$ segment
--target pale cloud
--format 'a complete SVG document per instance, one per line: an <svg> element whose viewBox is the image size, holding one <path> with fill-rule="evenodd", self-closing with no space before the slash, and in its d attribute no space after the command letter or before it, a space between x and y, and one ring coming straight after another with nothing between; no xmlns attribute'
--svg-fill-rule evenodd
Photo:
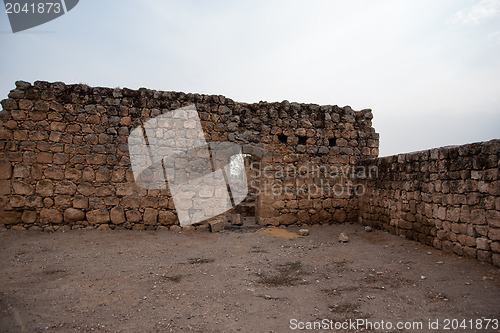
<svg viewBox="0 0 500 333"><path fill-rule="evenodd" d="M452 18L448 20L451 23L478 23L486 19L496 18L500 18L500 0L481 0L469 8L464 10L461 10L455 13Z"/></svg>
<svg viewBox="0 0 500 333"><path fill-rule="evenodd" d="M496 31L491 33L487 35L488 40L495 42L498 44L500 44L500 31Z"/></svg>

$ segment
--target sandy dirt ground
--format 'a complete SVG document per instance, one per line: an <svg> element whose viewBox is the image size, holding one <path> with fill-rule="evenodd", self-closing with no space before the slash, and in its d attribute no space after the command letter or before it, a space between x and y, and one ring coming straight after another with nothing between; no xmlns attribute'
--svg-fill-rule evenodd
<svg viewBox="0 0 500 333"><path fill-rule="evenodd" d="M495 328L495 320L500 320L500 270L490 265L444 253L381 231L365 232L362 226L352 224L307 227L311 235L296 238L297 227L267 232L255 229L214 233L206 231L109 231L77 230L66 232L46 233L4 230L0 232L0 332L294 332L298 331L345 332L499 332L500 328ZM341 232L349 236L348 243L340 243L337 238ZM456 330L445 330L447 322L450 328L455 325ZM319 330L299 330L314 327Z"/></svg>

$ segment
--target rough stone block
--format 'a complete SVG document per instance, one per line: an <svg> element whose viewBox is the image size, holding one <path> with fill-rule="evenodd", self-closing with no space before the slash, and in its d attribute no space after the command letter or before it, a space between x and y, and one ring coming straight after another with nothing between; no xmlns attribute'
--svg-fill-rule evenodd
<svg viewBox="0 0 500 333"><path fill-rule="evenodd" d="M460 217L460 208L452 207L448 207L446 213L446 219L453 222L458 222L458 221Z"/></svg>
<svg viewBox="0 0 500 333"><path fill-rule="evenodd" d="M50 223L59 224L63 222L63 216L61 212L59 210L55 209L51 209L43 208L40 212L40 219L42 223Z"/></svg>
<svg viewBox="0 0 500 333"><path fill-rule="evenodd" d="M491 257L492 253L490 251L478 250L477 253L477 259L479 259L481 261L487 262L491 262Z"/></svg>
<svg viewBox="0 0 500 333"><path fill-rule="evenodd" d="M85 220L85 212L82 211L78 209L72 208L67 208L64 212L64 221L69 223L81 221Z"/></svg>
<svg viewBox="0 0 500 333"><path fill-rule="evenodd" d="M172 225L169 230L171 231L178 232L182 231L182 228L178 225Z"/></svg>
<svg viewBox="0 0 500 333"><path fill-rule="evenodd" d="M463 250L463 254L465 257L472 258L476 258L477 254L477 249L472 247L464 247Z"/></svg>
<svg viewBox="0 0 500 333"><path fill-rule="evenodd" d="M158 212L156 209L150 208L146 208L144 212L143 219L145 225L156 225L157 222Z"/></svg>
<svg viewBox="0 0 500 333"><path fill-rule="evenodd" d="M97 230L101 230L99 231L106 230L104 231L108 230L112 230L111 229L109 225L110 224L102 224L98 226Z"/></svg>
<svg viewBox="0 0 500 333"><path fill-rule="evenodd" d="M163 210L159 212L158 217L158 221L161 225L168 226L177 223L177 217L175 213L171 211L163 211Z"/></svg>
<svg viewBox="0 0 500 333"><path fill-rule="evenodd" d="M138 222L142 219L142 215L139 211L135 210L129 210L124 214L126 214L126 218L127 222L133 223L137 223Z"/></svg>
<svg viewBox="0 0 500 333"><path fill-rule="evenodd" d="M500 239L500 228L493 228L489 230L488 234L488 238L493 241L499 241Z"/></svg>
<svg viewBox="0 0 500 333"><path fill-rule="evenodd" d="M7 195L11 193L11 181L9 180L0 180L0 195Z"/></svg>
<svg viewBox="0 0 500 333"><path fill-rule="evenodd" d="M43 199L43 207L48 208L52 207L54 204L54 200L51 198L48 197Z"/></svg>
<svg viewBox="0 0 500 333"><path fill-rule="evenodd" d="M486 212L482 209L472 209L470 214L471 222L472 223L476 225L481 225L486 224L485 213Z"/></svg>
<svg viewBox="0 0 500 333"><path fill-rule="evenodd" d="M493 265L498 266L496 267L500 267L500 254L496 253L493 253L492 256L492 261Z"/></svg>
<svg viewBox="0 0 500 333"><path fill-rule="evenodd" d="M12 224L16 224L21 222L21 219L22 213L18 211L0 211L0 224L10 225Z"/></svg>
<svg viewBox="0 0 500 333"><path fill-rule="evenodd" d="M1 104L4 110L13 110L18 108L18 106L16 100L11 98L9 98L1 101Z"/></svg>
<svg viewBox="0 0 500 333"><path fill-rule="evenodd" d="M489 210L487 211L486 212L486 216L487 224L492 227L496 228L500 228L500 211L494 210Z"/></svg>
<svg viewBox="0 0 500 333"><path fill-rule="evenodd" d="M462 206L460 209L460 217L459 221L465 223L470 223L470 208L467 206Z"/></svg>
<svg viewBox="0 0 500 333"><path fill-rule="evenodd" d="M296 213L286 213L288 214L284 214L280 215L279 220L279 224L282 225L290 225L295 223L298 221L298 217Z"/></svg>
<svg viewBox="0 0 500 333"><path fill-rule="evenodd" d="M74 182L70 181L60 181L62 182L58 182L56 186L55 191L56 194L69 195L73 195L75 194L77 189L77 185Z"/></svg>
<svg viewBox="0 0 500 333"><path fill-rule="evenodd" d="M86 197L88 197L92 196L95 192L95 188L91 183L87 182L81 182L77 187L77 192Z"/></svg>
<svg viewBox="0 0 500 333"><path fill-rule="evenodd" d="M88 200L86 197L80 196L76 196L73 200L73 207L79 209L84 209L88 208Z"/></svg>
<svg viewBox="0 0 500 333"><path fill-rule="evenodd" d="M225 219L221 218L217 218L209 222L210 228L210 230L212 233L221 231L222 230L225 228L225 223L226 225Z"/></svg>
<svg viewBox="0 0 500 333"><path fill-rule="evenodd" d="M10 179L12 175L12 166L10 162L6 161L0 161L0 179Z"/></svg>
<svg viewBox="0 0 500 333"><path fill-rule="evenodd" d="M438 219L442 220L446 220L446 207L438 207L438 209L436 215Z"/></svg>
<svg viewBox="0 0 500 333"><path fill-rule="evenodd" d="M24 210L21 218L22 222L27 224L31 224L35 222L36 222L38 215L36 211L26 210Z"/></svg>
<svg viewBox="0 0 500 333"><path fill-rule="evenodd" d="M15 194L24 195L32 195L34 192L33 186L32 186L28 183L24 181L13 181L12 184L13 191Z"/></svg>
<svg viewBox="0 0 500 333"><path fill-rule="evenodd" d="M110 180L111 174L108 168L107 168L103 166L99 167L95 175L96 175L96 181L99 182L106 182Z"/></svg>
<svg viewBox="0 0 500 333"><path fill-rule="evenodd" d="M58 167L47 167L49 168L45 169L44 174L47 179L60 180L64 179L65 175L64 176L64 171L62 168Z"/></svg>
<svg viewBox="0 0 500 333"><path fill-rule="evenodd" d="M18 208L25 207L26 205L26 198L27 197L23 196L14 195L10 197L10 199L9 203L12 208Z"/></svg>
<svg viewBox="0 0 500 333"><path fill-rule="evenodd" d="M87 212L86 217L87 217L87 221L91 224L97 224L108 223L110 220L109 211L103 208L99 208L101 209L98 209Z"/></svg>
<svg viewBox="0 0 500 333"><path fill-rule="evenodd" d="M232 225L236 225L238 226L243 224L242 221L241 215L239 214L231 214L231 223Z"/></svg>
<svg viewBox="0 0 500 333"><path fill-rule="evenodd" d="M490 246L492 251L496 253L500 253L500 242L498 241L495 242L495 241L490 244Z"/></svg>
<svg viewBox="0 0 500 333"><path fill-rule="evenodd" d="M476 245L477 249L484 250L490 250L490 241L486 238L477 238L476 241Z"/></svg>
<svg viewBox="0 0 500 333"><path fill-rule="evenodd" d="M125 214L123 208L119 206L114 206L110 211L110 219L113 224L121 224L125 222Z"/></svg>

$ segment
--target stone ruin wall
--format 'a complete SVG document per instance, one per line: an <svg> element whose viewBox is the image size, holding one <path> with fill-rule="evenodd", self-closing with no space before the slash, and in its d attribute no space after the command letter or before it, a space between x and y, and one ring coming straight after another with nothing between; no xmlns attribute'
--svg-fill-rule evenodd
<svg viewBox="0 0 500 333"><path fill-rule="evenodd" d="M500 140L434 149L394 156L378 158L378 135L371 126L371 110L353 111L350 107L324 106L284 102L278 103L238 103L224 97L146 90L92 88L85 85L70 85L37 81L33 85L19 81L2 104L4 111L0 112L0 224L10 229L26 229L52 231L82 228L151 230L164 228L179 229L174 203L168 190L146 190L135 185L129 158L127 141L130 131L147 120L168 111L194 104L198 112L207 141L226 141L240 144L244 153L253 155L246 162L250 198L259 225L310 224L357 221L433 247L500 266ZM249 207L236 207L231 211L240 212ZM361 186L361 193L356 193L356 186ZM356 170L365 170L363 177ZM195 228L207 228L206 223Z"/></svg>
<svg viewBox="0 0 500 333"><path fill-rule="evenodd" d="M251 154L255 162L249 186L256 186L255 212L259 225L307 224L352 221L357 220L358 208L354 194L346 189L354 185L349 175L358 160L378 156L378 135L371 126L371 110L353 111L350 107L324 106L284 102L278 103L263 102L252 104L238 103L224 97L146 90L114 89L38 81L32 84L18 80L16 87L2 103L0 130L0 224L11 229L29 229L51 231L61 229L92 228L107 229L122 228L139 230L172 227L178 224L173 201L168 190L146 190L135 185L129 158L127 141L130 131L148 119L178 108L194 104L198 112L207 141L226 141L241 144L244 153ZM337 191L312 189L309 185L320 182L327 186L337 186ZM316 172L326 166L335 166L335 173Z"/></svg>
<svg viewBox="0 0 500 333"><path fill-rule="evenodd" d="M365 179L366 195L359 197L359 219L361 223L399 235L411 240L415 240L442 250L470 258L474 258L500 266L500 182L499 178L500 160L500 139L491 141L469 144L461 146L445 147L363 161L362 165L370 166L377 165L379 174L377 178Z"/></svg>

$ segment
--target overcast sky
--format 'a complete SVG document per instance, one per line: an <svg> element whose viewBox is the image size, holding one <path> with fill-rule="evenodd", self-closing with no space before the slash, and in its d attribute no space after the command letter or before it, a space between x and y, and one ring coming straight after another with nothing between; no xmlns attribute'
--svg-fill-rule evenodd
<svg viewBox="0 0 500 333"><path fill-rule="evenodd" d="M13 35L5 12L0 13L0 99L6 98L16 80L34 81L38 80L83 83L93 86L140 88L224 95L239 102L278 101L285 100L308 103L350 106L356 110L372 108L374 116L373 126L380 135L380 156L389 155L447 145L454 145L500 138L500 0L431 0L261 1L80 0L79 4L65 15L45 24Z"/></svg>

